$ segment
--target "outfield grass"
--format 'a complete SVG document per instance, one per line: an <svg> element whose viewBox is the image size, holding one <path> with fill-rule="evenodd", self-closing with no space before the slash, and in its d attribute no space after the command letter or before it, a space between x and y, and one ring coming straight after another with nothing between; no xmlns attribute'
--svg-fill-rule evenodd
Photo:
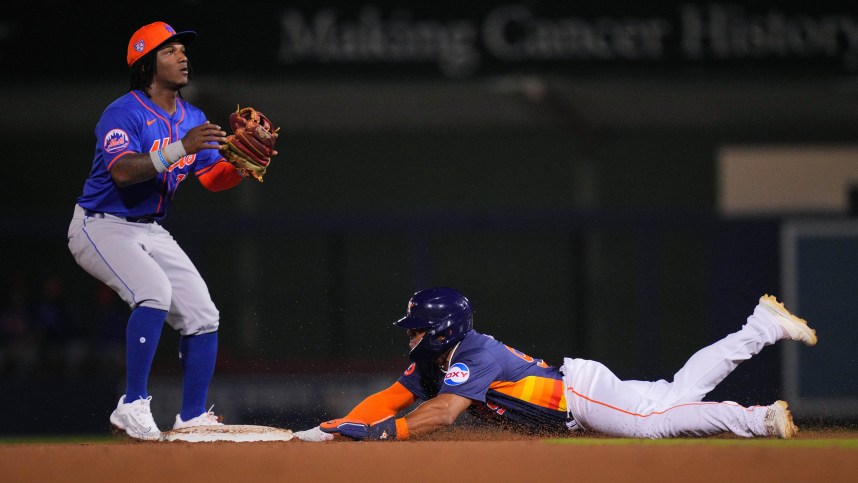
<svg viewBox="0 0 858 483"><path fill-rule="evenodd" d="M769 438L747 439L724 439L708 438L696 439L692 438L662 439L655 440L651 439L615 438L558 438L545 440L547 443L586 446L609 445L615 446L622 445L654 445L669 446L684 445L707 446L753 446L776 447L799 447L803 448L814 447L826 448L837 447L858 449L858 439L829 438L813 439L799 439L785 440Z"/></svg>
<svg viewBox="0 0 858 483"><path fill-rule="evenodd" d="M109 434L104 435L40 435L0 437L0 445L7 444L99 444L117 442L118 438Z"/></svg>

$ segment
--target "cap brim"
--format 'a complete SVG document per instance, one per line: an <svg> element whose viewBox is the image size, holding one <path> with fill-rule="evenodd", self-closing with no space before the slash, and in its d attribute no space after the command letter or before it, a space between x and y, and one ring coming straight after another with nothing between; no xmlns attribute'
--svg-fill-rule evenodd
<svg viewBox="0 0 858 483"><path fill-rule="evenodd" d="M197 33L193 31L182 31L184 32L179 32L170 37L166 39L160 44L156 48L171 42L179 42L186 46L193 42L193 40L197 37Z"/></svg>
<svg viewBox="0 0 858 483"><path fill-rule="evenodd" d="M430 323L423 319L418 318L410 316L407 316L394 323L394 325L404 328L409 329L419 329L432 327Z"/></svg>

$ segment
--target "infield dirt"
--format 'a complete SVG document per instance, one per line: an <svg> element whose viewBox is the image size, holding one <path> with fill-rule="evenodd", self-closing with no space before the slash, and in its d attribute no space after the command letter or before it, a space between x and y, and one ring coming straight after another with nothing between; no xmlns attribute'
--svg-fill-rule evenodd
<svg viewBox="0 0 858 483"><path fill-rule="evenodd" d="M600 444L598 436L589 444L563 444L543 439L502 432L451 430L421 441L304 443L299 441L254 443L143 443L117 438L116 442L72 444L17 444L0 446L0 464L4 481L17 482L193 482L218 483L222 482L399 481L415 482L452 480L462 482L545 481L728 482L858 482L858 448L824 441L856 438L856 432L831 430L802 432L798 441L821 440L821 445L773 444L749 444L743 439L731 444L700 444L699 440L671 440L679 444L659 445L631 440L626 444Z"/></svg>

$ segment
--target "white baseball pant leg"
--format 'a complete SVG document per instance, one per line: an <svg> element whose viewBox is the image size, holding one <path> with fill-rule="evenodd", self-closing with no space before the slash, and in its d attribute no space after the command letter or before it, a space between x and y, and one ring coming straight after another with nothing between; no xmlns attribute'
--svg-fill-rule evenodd
<svg viewBox="0 0 858 483"><path fill-rule="evenodd" d="M90 274L112 288L133 309L139 305L168 311L167 323L183 335L194 335L216 331L219 324L219 313L210 296L207 286L196 268L186 254L165 228L156 223L132 223L120 218L109 215L99 218L85 216L82 209L77 205L69 230L69 248L78 264Z"/></svg>
<svg viewBox="0 0 858 483"><path fill-rule="evenodd" d="M702 402L703 398L741 363L782 338L781 330L776 321L758 306L740 330L695 353L675 375L673 381L622 381L601 363L584 359L566 358L562 369L568 407L571 415L581 427L614 436L649 438L660 438L684 436L701 436L730 432L743 437L767 436L764 421L767 406L744 407L734 402Z"/></svg>
<svg viewBox="0 0 858 483"><path fill-rule="evenodd" d="M183 335L198 335L216 331L219 326L219 312L212 300L207 285L195 266L168 231L158 224L152 228L152 257L169 278L173 294L166 322Z"/></svg>

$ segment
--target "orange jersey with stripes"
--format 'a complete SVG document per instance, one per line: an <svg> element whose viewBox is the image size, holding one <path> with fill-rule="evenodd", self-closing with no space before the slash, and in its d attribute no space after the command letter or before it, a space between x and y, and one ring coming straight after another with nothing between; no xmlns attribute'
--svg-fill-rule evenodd
<svg viewBox="0 0 858 483"><path fill-rule="evenodd" d="M561 373L558 369L506 345L489 336L471 330L454 351L448 370L444 372L434 363L412 363L398 381L418 398L426 400L443 393L455 394L483 404L472 405L471 413L481 417L506 422L535 430L546 429L562 429L567 419L566 404Z"/></svg>

